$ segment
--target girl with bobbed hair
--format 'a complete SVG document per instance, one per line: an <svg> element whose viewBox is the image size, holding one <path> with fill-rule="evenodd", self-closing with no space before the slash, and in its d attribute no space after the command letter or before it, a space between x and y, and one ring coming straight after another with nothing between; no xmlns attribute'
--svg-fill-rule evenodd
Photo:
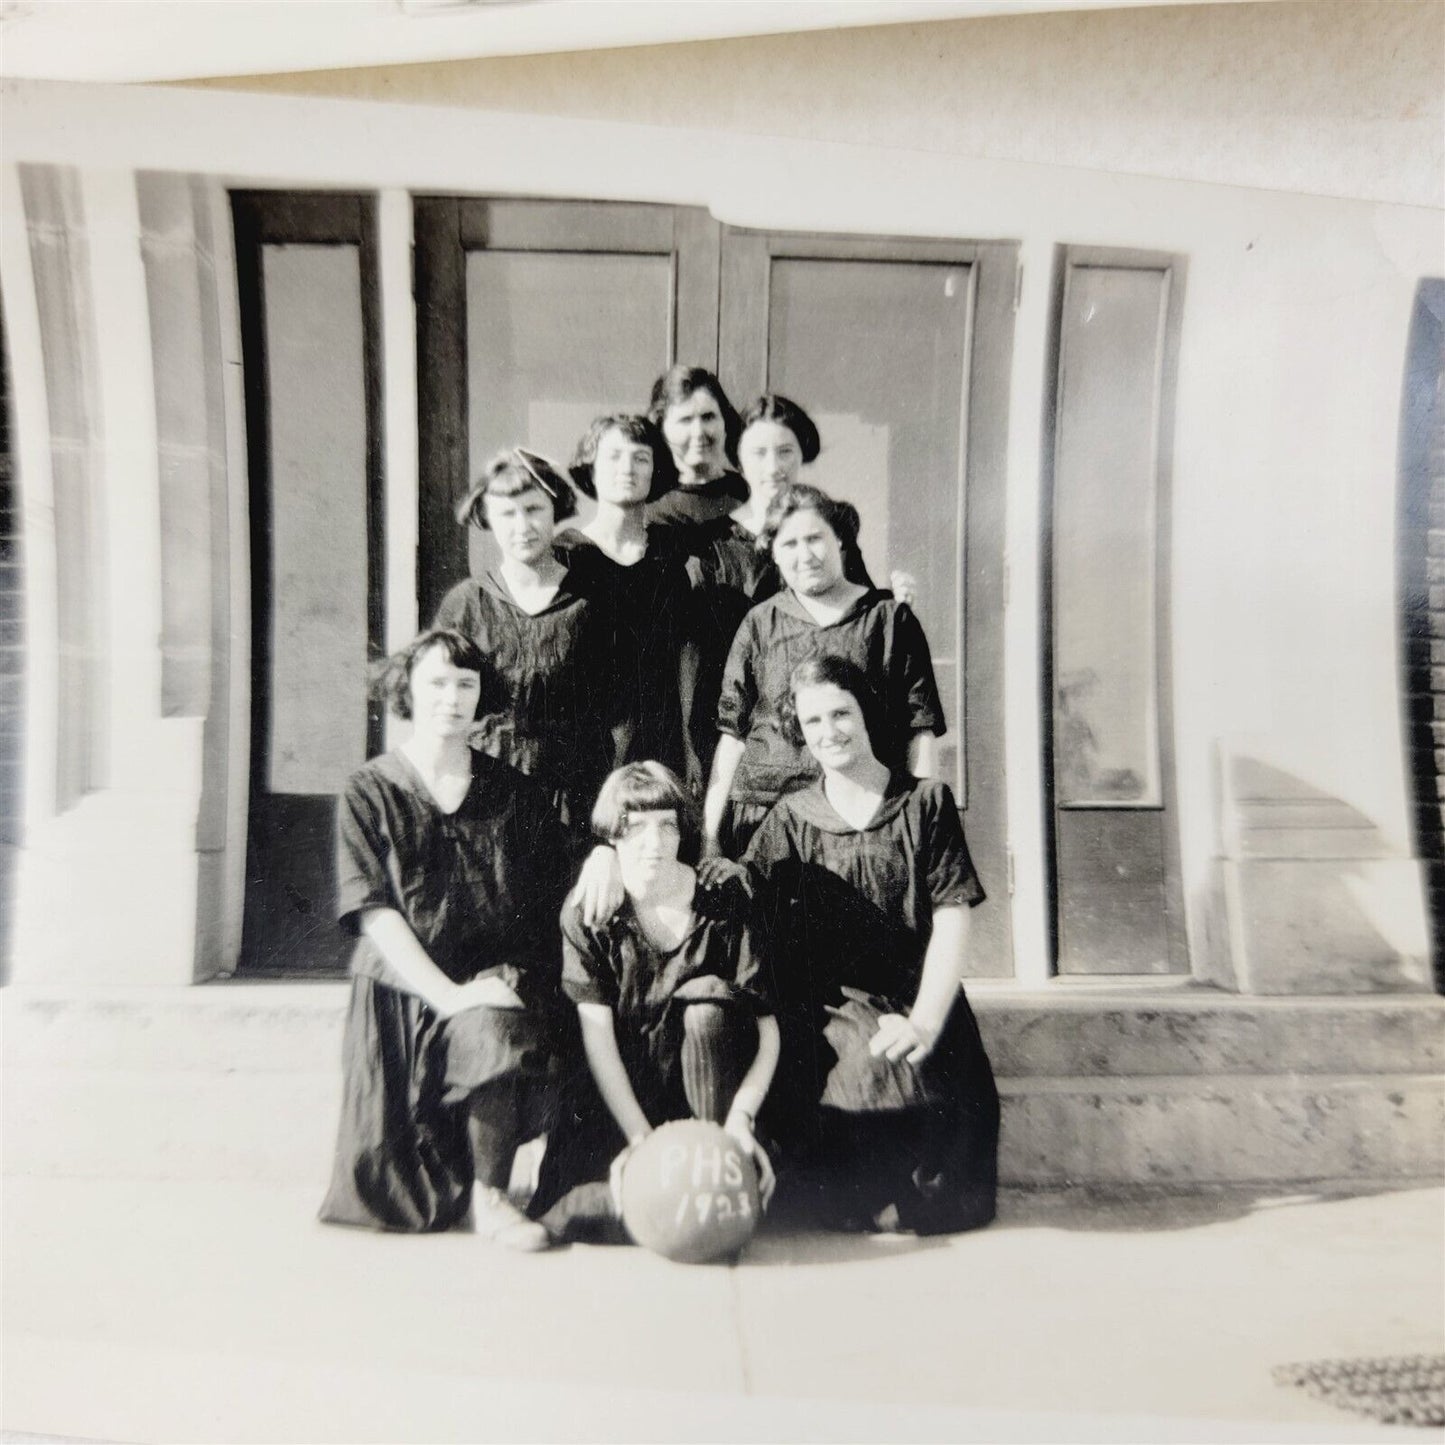
<svg viewBox="0 0 1445 1445"><path fill-rule="evenodd" d="M396 715L413 723L409 740L355 770L337 802L338 917L356 937L343 1055L345 1085L333 1179L320 1215L325 1221L399 1231L445 1230L471 1216L477 1233L513 1249L546 1248L547 1233L509 1202L506 1191L518 1145L550 1128L570 1021L561 996L557 915L583 843L566 835L545 792L515 770L468 745L474 714L493 682L490 666L472 638L452 629L432 629L387 661L378 689Z"/></svg>
<svg viewBox="0 0 1445 1445"><path fill-rule="evenodd" d="M736 857L779 796L810 783L817 769L808 751L790 735L786 722L787 682L796 666L809 657L828 651L855 661L876 689L882 704L881 723L872 745L889 770L927 772L929 759L925 739L946 729L926 636L911 608L891 594L850 581L843 572L843 550L856 539L857 511L807 484L779 487L757 543L770 551L785 587L748 611L731 645L721 686L717 713L718 741L704 807L705 851Z"/></svg>
<svg viewBox="0 0 1445 1445"><path fill-rule="evenodd" d="M569 471L579 490L596 501L596 512L587 525L558 534L553 552L588 591L607 606L613 625L613 660L626 730L624 760L657 759L680 772L686 765L681 713L683 622L688 596L686 561L676 542L680 529L647 527L646 504L677 485L672 454L652 421L640 415L620 413L597 417L579 442Z"/></svg>
<svg viewBox="0 0 1445 1445"><path fill-rule="evenodd" d="M607 1192L595 1183L619 1171L627 1153L660 1123L692 1117L722 1124L759 1166L765 1198L771 1191L771 1167L754 1130L777 1064L779 1031L771 1003L771 976L757 948L746 895L733 890L699 911L701 888L694 867L699 855L700 829L696 805L676 775L654 760L625 765L605 780L592 813L594 835L614 850L625 894L624 905L606 921L589 926L574 900L562 908L563 989L578 1009L583 1045L601 1104L573 1108L555 1140L563 1174L578 1181L577 1190L547 1220L560 1236L577 1231L581 1220L593 1227L610 1214Z"/></svg>
<svg viewBox="0 0 1445 1445"><path fill-rule="evenodd" d="M915 778L883 761L873 741L886 725L889 708L868 674L851 658L825 654L799 663L787 677L786 725L822 770L819 779L779 800L752 839L744 860L770 926L789 1077L778 1081L771 1118L791 1161L819 1187L824 1222L838 1227L900 1229L929 1233L969 1229L989 1222L995 1213L999 1101L990 1065L962 985L970 912L985 896L970 859L954 798L945 783Z"/></svg>
<svg viewBox="0 0 1445 1445"><path fill-rule="evenodd" d="M556 523L576 513L575 495L568 480L548 460L518 446L493 457L456 509L459 523L492 531L500 553L500 563L454 586L439 604L433 625L454 628L472 639L486 658L497 683L477 715L474 745L537 779L553 798L564 820L583 820L601 780L619 759L627 741L615 659L614 628L606 600L552 551Z"/></svg>

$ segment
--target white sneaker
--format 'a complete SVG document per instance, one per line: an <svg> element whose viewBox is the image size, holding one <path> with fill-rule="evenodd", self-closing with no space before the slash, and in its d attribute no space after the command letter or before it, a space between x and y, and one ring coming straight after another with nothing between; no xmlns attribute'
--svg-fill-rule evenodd
<svg viewBox="0 0 1445 1445"><path fill-rule="evenodd" d="M473 1209L474 1231L477 1235L501 1246L519 1252L538 1252L550 1248L551 1239L544 1225L530 1219L499 1188L478 1186L473 1190Z"/></svg>

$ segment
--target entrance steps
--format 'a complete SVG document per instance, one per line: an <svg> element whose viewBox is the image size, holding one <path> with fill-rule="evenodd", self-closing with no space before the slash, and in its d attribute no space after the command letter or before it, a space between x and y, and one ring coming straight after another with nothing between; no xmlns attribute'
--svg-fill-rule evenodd
<svg viewBox="0 0 1445 1445"><path fill-rule="evenodd" d="M1004 1096L1001 1179L1011 1186L1171 1187L1432 1181L1445 1177L1445 999L1422 995L1298 998L1241 997L1191 985L1067 984L1031 991L991 983L968 986ZM0 1034L4 1051L3 1165L8 1174L80 1178L232 1180L323 1185L328 1174L340 1097L340 1047L347 985L231 982L176 990L54 991L13 987L0 992Z"/></svg>

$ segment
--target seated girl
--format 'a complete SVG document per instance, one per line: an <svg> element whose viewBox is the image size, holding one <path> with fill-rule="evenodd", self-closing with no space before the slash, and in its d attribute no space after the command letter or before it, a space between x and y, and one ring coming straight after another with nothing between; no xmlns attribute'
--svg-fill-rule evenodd
<svg viewBox="0 0 1445 1445"><path fill-rule="evenodd" d="M405 1231L448 1230L471 1213L477 1233L513 1249L546 1248L547 1232L512 1205L506 1193L517 1146L549 1128L571 1021L561 998L556 917L579 852L541 788L516 770L469 745L468 736L491 672L473 641L458 632L439 628L424 633L390 660L381 682L392 712L414 724L410 739L353 772L338 803L338 911L341 923L358 934L344 1046L344 1096L334 1174L320 1217L329 1222Z"/></svg>
<svg viewBox="0 0 1445 1445"><path fill-rule="evenodd" d="M700 831L695 805L674 773L652 761L628 764L607 777L593 812L593 831L615 849L625 896L622 907L605 922L589 927L578 903L570 899L562 911L564 993L577 1005L586 1057L608 1119L577 1117L548 1144L570 1160L570 1176L584 1182L618 1177L627 1152L662 1122L693 1117L723 1124L758 1166L765 1200L771 1192L772 1170L754 1130L778 1060L779 1031L770 1006L770 986L743 906L710 906L707 917L695 909ZM562 1214L572 1220L605 1213L596 1191L582 1190ZM548 1218L559 1234L569 1226Z"/></svg>
<svg viewBox="0 0 1445 1445"><path fill-rule="evenodd" d="M779 799L753 837L745 859L776 949L775 990L784 1028L785 1069L774 1099L776 1132L793 1159L811 1158L825 1221L839 1227L903 1229L921 1233L963 1230L989 1222L995 1212L999 1103L992 1071L961 983L971 907L984 900L949 787L938 781L918 779L879 760L875 739L884 733L886 713L861 667L844 657L827 655L802 662L790 675L789 734L821 767L821 779Z"/></svg>

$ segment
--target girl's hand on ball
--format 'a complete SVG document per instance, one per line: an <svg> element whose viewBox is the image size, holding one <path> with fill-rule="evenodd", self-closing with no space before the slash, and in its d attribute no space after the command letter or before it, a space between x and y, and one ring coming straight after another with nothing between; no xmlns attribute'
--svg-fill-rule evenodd
<svg viewBox="0 0 1445 1445"><path fill-rule="evenodd" d="M616 1155L609 1168L609 1188L614 1208L618 1218L622 1218L622 1182L626 1165L631 1155L641 1141L648 1136L644 1134L632 1140Z"/></svg>
<svg viewBox="0 0 1445 1445"><path fill-rule="evenodd" d="M758 1142L753 1131L751 1119L747 1115L730 1113L724 1127L748 1157L753 1160L757 1172L760 1204L766 1210L776 1186L776 1176L766 1153Z"/></svg>

